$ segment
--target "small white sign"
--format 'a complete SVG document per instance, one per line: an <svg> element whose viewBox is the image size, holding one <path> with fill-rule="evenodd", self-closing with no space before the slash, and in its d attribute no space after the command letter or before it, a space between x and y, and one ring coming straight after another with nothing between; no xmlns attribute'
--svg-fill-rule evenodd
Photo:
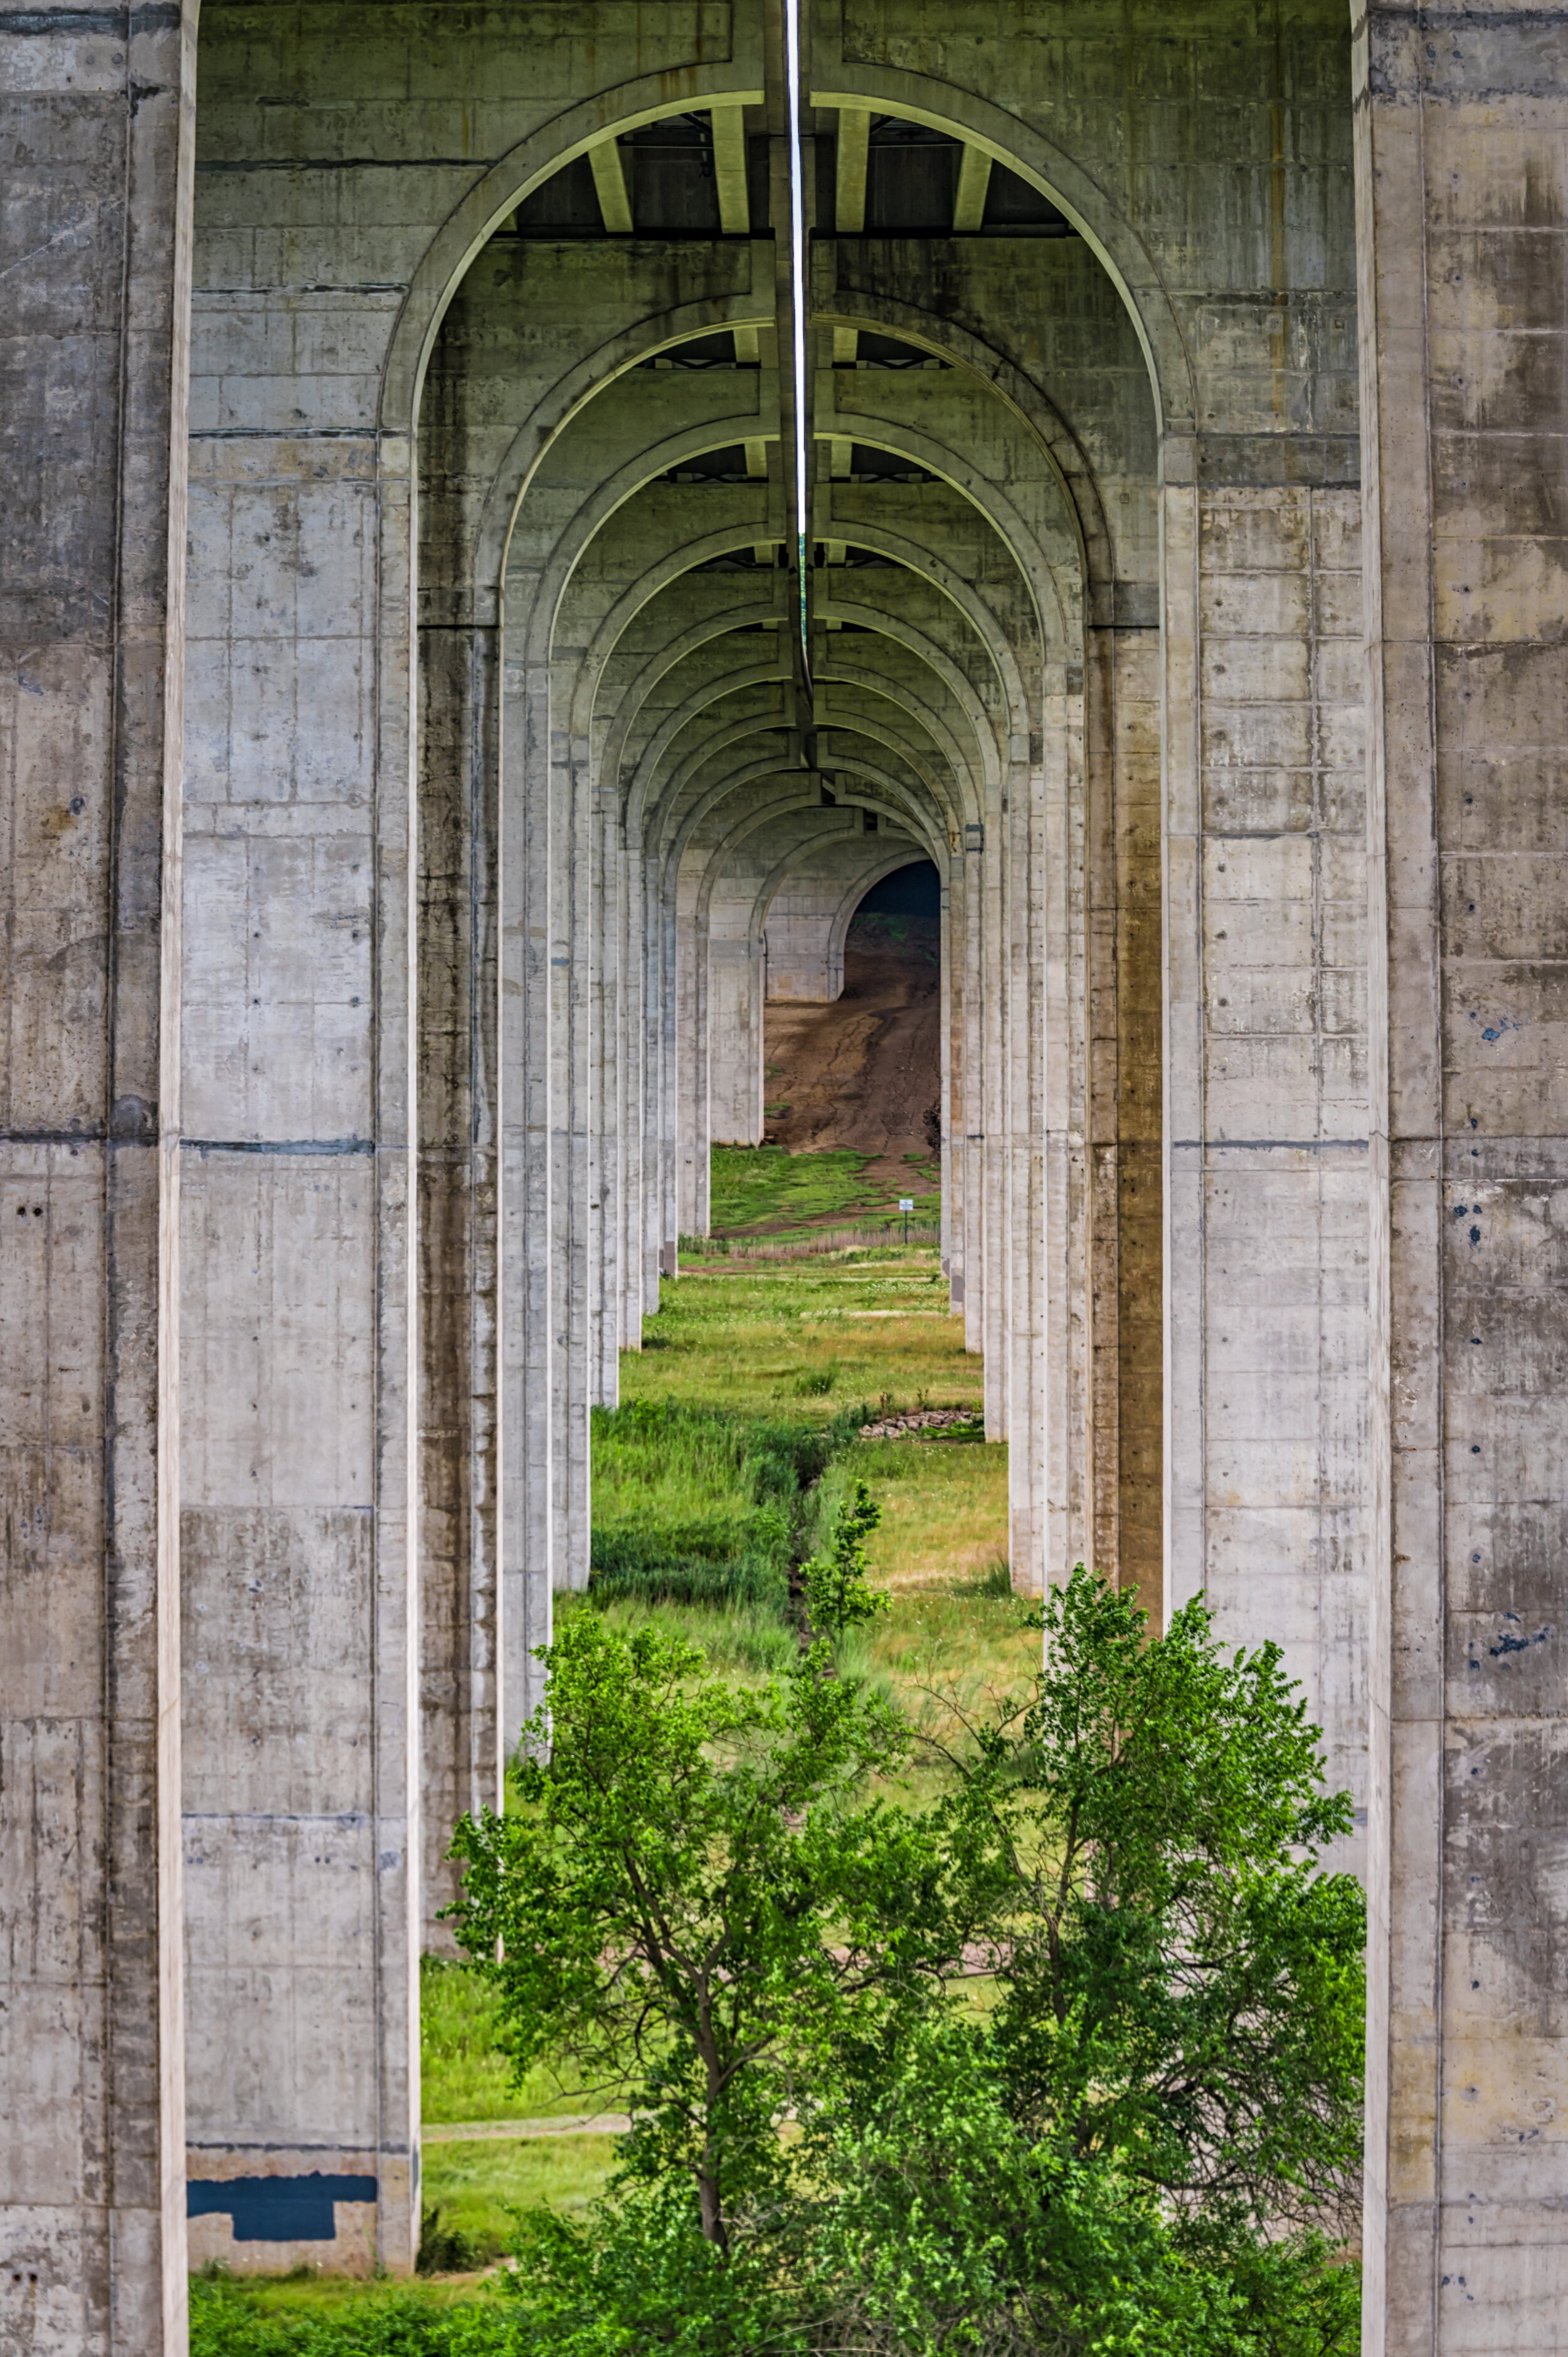
<svg viewBox="0 0 1568 2357"><path fill-rule="evenodd" d="M898 1199L898 1210L905 1212L911 1211L915 1207L914 1198Z"/></svg>

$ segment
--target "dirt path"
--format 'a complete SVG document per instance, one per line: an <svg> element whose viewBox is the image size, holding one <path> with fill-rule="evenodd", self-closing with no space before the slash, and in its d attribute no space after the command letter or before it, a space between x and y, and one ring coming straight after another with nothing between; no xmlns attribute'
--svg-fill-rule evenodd
<svg viewBox="0 0 1568 2357"><path fill-rule="evenodd" d="M853 927L845 955L845 987L840 999L828 1005L770 1004L766 1010L766 1105L789 1108L767 1119L765 1137L795 1152L848 1147L877 1157L865 1173L871 1183L892 1190L908 1186L906 1157L932 1157L939 1135L927 1121L940 1107L940 971L937 962L938 925L910 919L904 942L854 946L862 927Z"/></svg>

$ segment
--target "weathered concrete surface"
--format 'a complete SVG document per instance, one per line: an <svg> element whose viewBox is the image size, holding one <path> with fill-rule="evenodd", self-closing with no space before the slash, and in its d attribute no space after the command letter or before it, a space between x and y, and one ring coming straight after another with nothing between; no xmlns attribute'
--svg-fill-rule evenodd
<svg viewBox="0 0 1568 2357"><path fill-rule="evenodd" d="M271 17L216 10L204 22L192 374L186 932L183 1582L189 2174L194 2187L240 2177L276 2179L283 2211L319 2176L368 2181L378 2263L407 2268L417 2244L417 1625L410 1536L411 1289L410 952L412 476L409 435L376 428L398 281L424 243L431 187L345 221L322 177L269 172L273 113L258 103L296 71L295 41ZM348 2202L332 2233L237 2235L234 2263L269 2265L274 2242L317 2264L366 2265L360 2203Z"/></svg>
<svg viewBox="0 0 1568 2357"><path fill-rule="evenodd" d="M0 2347L21 2357L173 2357L185 2348L177 1604L177 1391L175 1379L181 615L195 9L134 16L0 15L5 506L0 515L0 774L6 860L0 1076L0 1350L5 1513L0 1610Z"/></svg>
<svg viewBox="0 0 1568 2357"><path fill-rule="evenodd" d="M825 0L813 16L804 652L796 648L789 305L769 223L783 59L757 0L531 0L498 14L209 3L201 32L184 961L184 1464L172 1452L174 1000L154 858L180 496L167 420L182 401L179 187L163 13L0 18L20 131L8 515L11 1059L20 1326L11 1523L24 1644L5 1758L38 1757L8 1890L48 1882L28 1842L69 1808L38 1745L73 1729L81 1932L9 1953L30 2028L22 2210L81 2240L38 2346L157 2346L176 2190L171 1555L139 1516L183 1510L192 2166L198 2247L250 2264L407 2265L417 2220L416 1961L450 1889L446 1830L499 1777L537 1690L553 1592L585 1570L588 1410L705 1222L709 1140L763 1121L763 996L832 994L841 903L875 850L901 841L942 874L944 1251L992 1429L1011 1441L1012 1563L1035 1589L1089 1554L1157 1611L1201 1588L1238 1641L1276 1637L1365 1799L1370 1706L1374 1977L1370 2345L1552 2347L1567 2309L1553 2202L1562 1900L1552 1682L1563 10L1374 10L1359 36L1359 222L1353 203L1350 26L1338 0L1007 11ZM901 125L950 138L951 214L898 196ZM874 117L862 184L831 152L843 116ZM122 2325L105 2320L105 2219L120 2247Z"/></svg>
<svg viewBox="0 0 1568 2357"><path fill-rule="evenodd" d="M1359 28L1357 111L1369 600L1374 1447L1371 1897L1366 2349L1379 2352L1561 2349L1568 2333L1568 1850L1564 1843L1563 1542L1568 1477L1563 1431L1560 1227L1567 1123L1562 1076L1565 622L1562 490L1568 33L1563 13L1381 6Z"/></svg>
<svg viewBox="0 0 1568 2357"><path fill-rule="evenodd" d="M1226 1636L1273 1635L1324 1717L1332 1774L1364 1798L1365 1274L1364 799L1360 710L1359 499L1353 490L1294 487L1197 491L1180 502L1197 526L1195 662L1199 686L1197 795L1190 834L1172 792L1170 861L1197 920L1199 954L1188 969L1197 998L1172 1006L1169 1246L1192 1270L1185 1314L1172 1312L1171 1351L1195 1351L1195 1386L1172 1389L1169 1431L1173 1583L1178 1601L1200 1583Z"/></svg>

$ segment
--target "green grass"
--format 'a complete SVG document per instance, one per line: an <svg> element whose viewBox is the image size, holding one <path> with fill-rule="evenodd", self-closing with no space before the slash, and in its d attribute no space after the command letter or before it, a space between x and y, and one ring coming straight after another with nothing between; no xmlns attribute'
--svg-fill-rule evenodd
<svg viewBox="0 0 1568 2357"><path fill-rule="evenodd" d="M759 1607L703 1608L623 1595L602 1607L608 1623L626 1634L641 1626L655 1626L703 1648L709 1668L741 1682L757 1680L787 1671L799 1657L799 1641L794 1631L775 1612ZM557 1599L557 1614L562 1610L564 1599Z"/></svg>
<svg viewBox="0 0 1568 2357"><path fill-rule="evenodd" d="M793 1155L781 1146L714 1146L710 1165L710 1226L716 1234L794 1224L840 1214L865 1200L866 1190L862 1175L872 1157L847 1149Z"/></svg>
<svg viewBox="0 0 1568 2357"><path fill-rule="evenodd" d="M479 1973L466 1964L426 1955L421 1965L422 2115L426 2124L470 2123L562 2116L618 2107L617 2091L584 2090L542 2064L531 2069L520 2086L512 2083L510 2061L495 2049L498 2017L495 1995Z"/></svg>
<svg viewBox="0 0 1568 2357"><path fill-rule="evenodd" d="M776 1616L784 1612L801 1500L832 1455L854 1440L856 1419L843 1413L828 1421L738 1416L723 1408L643 1398L594 1415L594 1515L591 1540L592 1594L601 1602L613 1596L637 1596L647 1601L672 1600L713 1609L760 1609Z"/></svg>
<svg viewBox="0 0 1568 2357"><path fill-rule="evenodd" d="M1007 1446L934 1437L921 1440L888 1439L857 1443L836 1470L844 1480L864 1479L883 1510L883 1522L868 1541L868 1560L873 1581L891 1587L980 1577L994 1565L1005 1565L1008 1546Z"/></svg>
<svg viewBox="0 0 1568 2357"><path fill-rule="evenodd" d="M470 2279L446 2284L368 2283L299 2271L284 2277L199 2276L191 2282L190 2357L479 2357L488 2350L510 2355L516 2343L507 2337L498 2312L494 2332L484 2330L485 2310L492 2310L493 2295Z"/></svg>
<svg viewBox="0 0 1568 2357"><path fill-rule="evenodd" d="M662 1284L660 1311L644 1322L644 1351L622 1354L621 1399L705 1406L721 1400L736 1415L777 1415L786 1403L791 1416L826 1421L843 1408L891 1396L898 1405L978 1405L982 1393L981 1361L964 1351L962 1318L951 1314L935 1252L911 1250L735 1268L719 1261ZM808 1379L825 1377L827 1390L807 1388Z"/></svg>
<svg viewBox="0 0 1568 2357"><path fill-rule="evenodd" d="M582 2211L603 2188L615 2161L616 2138L609 2135L578 2134L555 2137L491 2138L426 2144L424 2149L423 2189L428 2255L470 2268L494 2264L510 2245L520 2211L546 2207L569 2213Z"/></svg>
<svg viewBox="0 0 1568 2357"><path fill-rule="evenodd" d="M613 2160L614 2139L610 2135L573 2135L512 2139L494 2137L428 2142L424 2145L422 2190L425 2248L422 2261L444 2270L489 2266L509 2247L518 2211L544 2204L569 2210L580 2208L602 2187ZM506 2057L497 2051L498 2007L494 1991L473 1966L426 1956L421 1973L423 2115L427 2126L545 2118L620 2109L626 2098L620 2088L583 2088L569 2071L559 2074L547 2064L535 2065L516 2086Z"/></svg>
<svg viewBox="0 0 1568 2357"><path fill-rule="evenodd" d="M715 1237L765 1233L808 1236L812 1226L840 1222L858 1213L869 1222L893 1222L900 1193L915 1198L918 1220L931 1222L940 1218L940 1160L926 1155L905 1156L908 1173L892 1182L871 1168L878 1157L845 1148L793 1153L781 1146L714 1146L710 1165L710 1230ZM782 1101L764 1110L772 1117L780 1117L788 1109Z"/></svg>
<svg viewBox="0 0 1568 2357"><path fill-rule="evenodd" d="M961 1717L1022 1695L1041 1662L1041 1633L1026 1625L1036 1609L1028 1599L1014 1596L993 1572L971 1578L891 1590L889 1613L847 1641L845 1666L875 1677L918 1729L943 1739L958 1734Z"/></svg>

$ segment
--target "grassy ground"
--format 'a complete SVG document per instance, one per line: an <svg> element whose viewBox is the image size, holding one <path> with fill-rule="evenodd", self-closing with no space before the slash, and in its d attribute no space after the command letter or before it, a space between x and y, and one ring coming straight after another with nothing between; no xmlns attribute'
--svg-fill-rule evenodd
<svg viewBox="0 0 1568 2357"><path fill-rule="evenodd" d="M486 1984L465 1966L426 1956L422 1965L421 1998L423 2119L428 2124L475 2123L579 2115L617 2105L596 2093L563 2083L551 2070L536 2066L518 2089L511 2081L509 2062L495 2048L495 2001Z"/></svg>
<svg viewBox="0 0 1568 2357"><path fill-rule="evenodd" d="M873 1579L892 1588L981 1577L1007 1564L1007 1452L1005 1445L934 1438L914 1442L899 1439L860 1442L842 1462L847 1477L864 1479L883 1509L883 1522L868 1542L868 1555Z"/></svg>
<svg viewBox="0 0 1568 2357"><path fill-rule="evenodd" d="M962 1319L950 1313L935 1252L891 1249L885 1254L804 1261L732 1274L720 1264L691 1270L662 1286L660 1311L644 1323L644 1350L622 1356L621 1399L724 1405L746 1415L792 1413L825 1421L847 1405L875 1405L886 1394L900 1405L979 1405L982 1363L964 1351Z"/></svg>
<svg viewBox="0 0 1568 2357"><path fill-rule="evenodd" d="M609 2135L579 2134L556 2137L492 2138L426 2144L423 2156L423 2188L427 2239L435 2233L460 2241L461 2248L437 2253L462 2268L492 2265L507 2249L517 2212L546 2206L567 2212L582 2210L603 2187L613 2162L616 2140Z"/></svg>
<svg viewBox="0 0 1568 2357"><path fill-rule="evenodd" d="M913 1197L920 1221L936 1221L940 1215L940 1162L931 1156L907 1156L908 1177L890 1186L885 1176L866 1175L875 1157L848 1149L791 1154L785 1146L714 1146L711 1161L710 1226L715 1235L805 1232L813 1224L843 1220L852 1213L871 1222L894 1219L899 1195Z"/></svg>
<svg viewBox="0 0 1568 2357"><path fill-rule="evenodd" d="M416 2357L416 2352L439 2348L439 2326L456 2305L474 2300L477 2287L468 2278L449 2287L310 2277L301 2273L282 2277L198 2278L191 2283L190 2357Z"/></svg>

